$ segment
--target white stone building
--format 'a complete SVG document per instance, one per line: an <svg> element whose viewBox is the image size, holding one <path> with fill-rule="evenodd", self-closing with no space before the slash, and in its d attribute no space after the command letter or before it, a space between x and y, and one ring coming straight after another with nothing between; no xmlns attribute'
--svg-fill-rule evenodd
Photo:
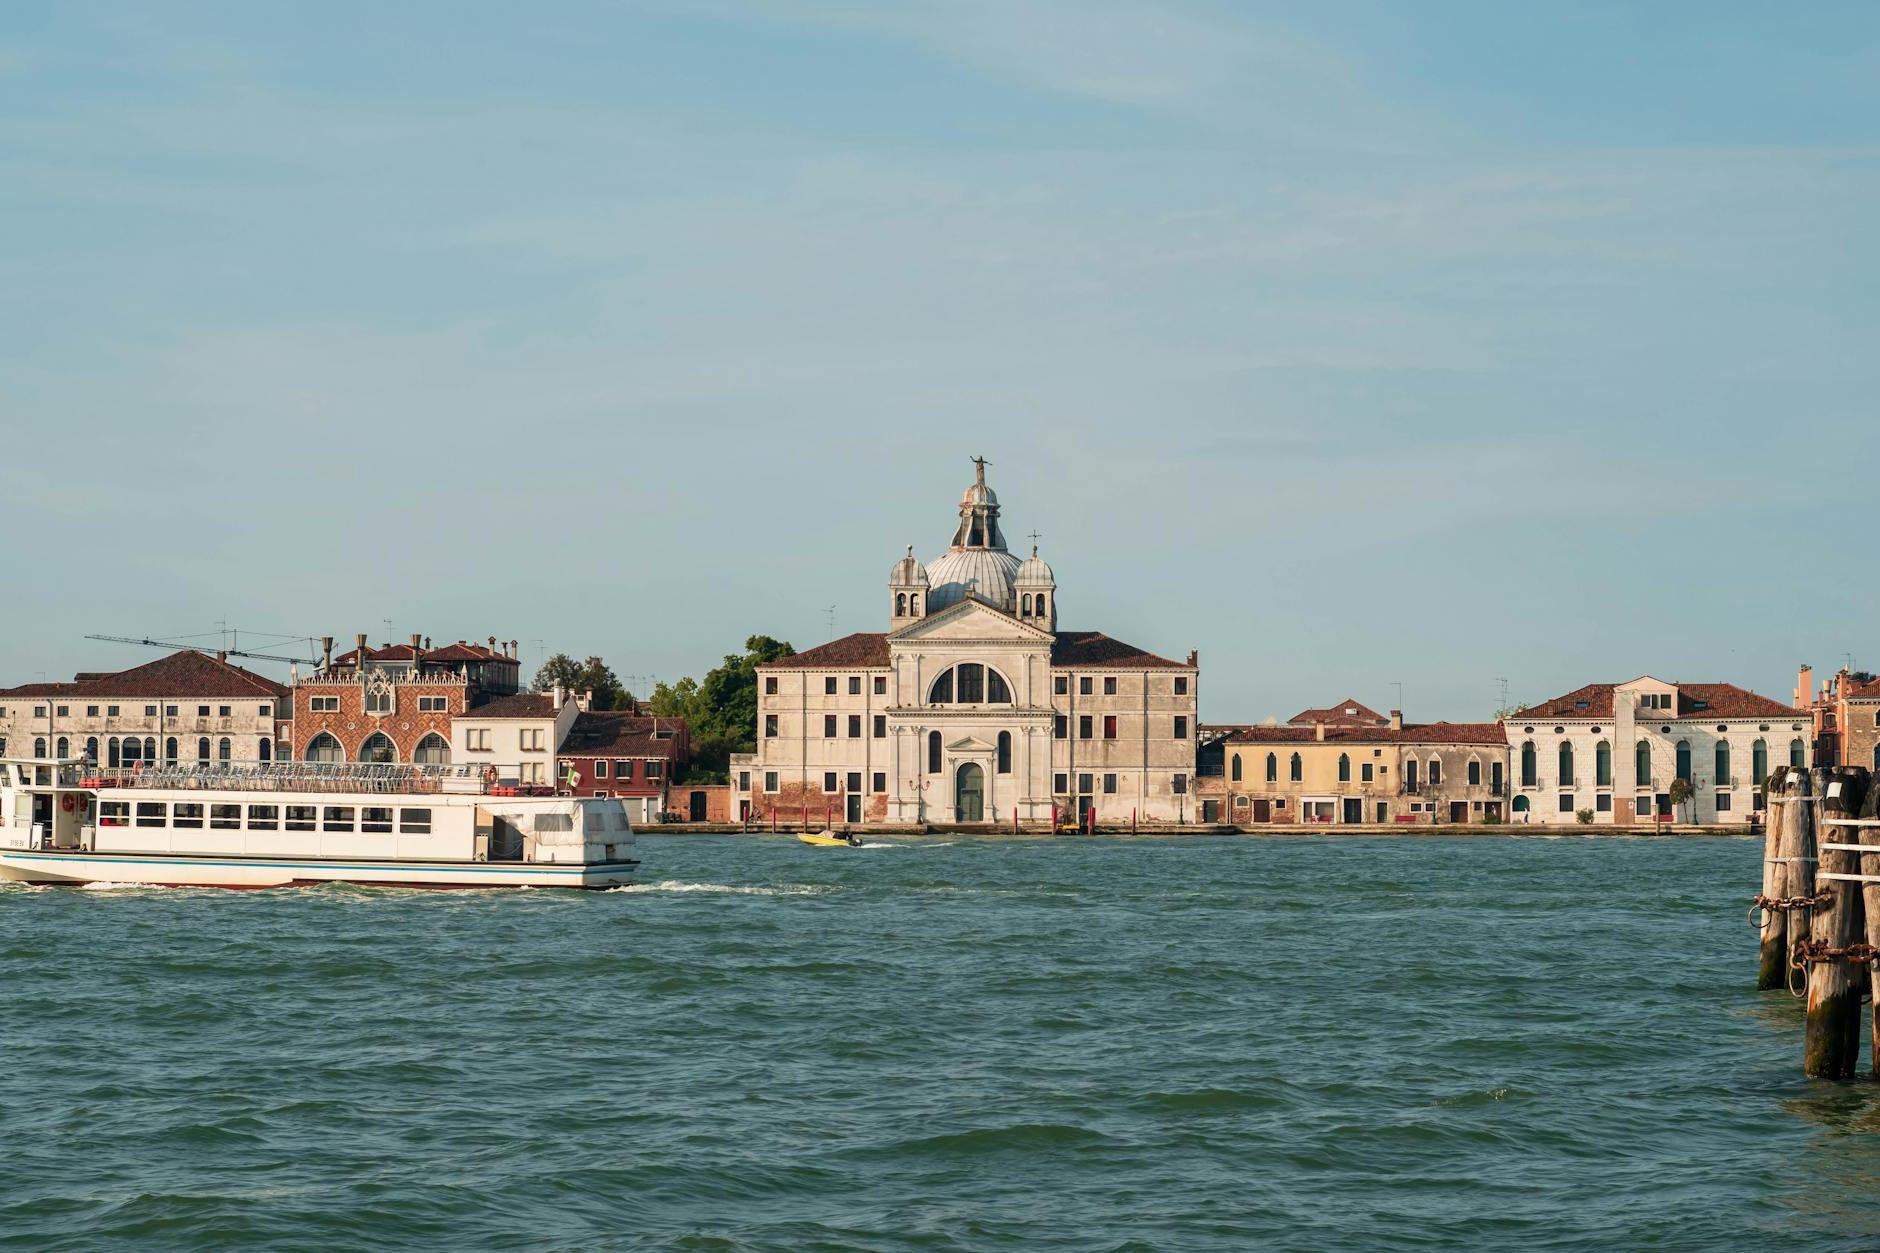
<svg viewBox="0 0 1880 1253"><path fill-rule="evenodd" d="M1175 662L1093 632L1059 630L1055 573L1035 552L1024 562L1010 554L999 525L1000 507L981 463L959 506L959 522L949 550L925 567L909 552L891 571L887 593L888 631L858 633L759 668L757 751L732 760L733 811L760 821L775 813L785 821L1040 825L1093 810L1104 823L1194 821L1197 813L1193 787L1198 677L1196 656Z"/></svg>
<svg viewBox="0 0 1880 1253"><path fill-rule="evenodd" d="M1790 764L1811 765L1807 714L1730 684L1677 684L1644 676L1626 683L1590 685L1505 718L1513 779L1512 821L1545 824L1577 824L1580 811L1591 811L1595 825L1671 820L1707 824L1745 824L1763 808L1762 785L1771 769ZM1692 799L1673 814L1670 796L1674 779L1690 780Z"/></svg>

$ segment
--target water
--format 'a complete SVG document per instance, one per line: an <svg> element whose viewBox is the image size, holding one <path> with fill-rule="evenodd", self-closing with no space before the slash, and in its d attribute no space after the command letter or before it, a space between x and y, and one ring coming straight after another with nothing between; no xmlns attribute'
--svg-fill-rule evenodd
<svg viewBox="0 0 1880 1253"><path fill-rule="evenodd" d="M1757 952L1743 910L1758 881L1756 843L1723 838L1305 838L934 842L815 851L781 838L644 837L647 885L613 893L0 889L0 1245L38 1250L140 1247L556 1249L1226 1249L1880 1247L1880 1094L1801 1080L1799 1011L1786 995L1750 992Z"/></svg>

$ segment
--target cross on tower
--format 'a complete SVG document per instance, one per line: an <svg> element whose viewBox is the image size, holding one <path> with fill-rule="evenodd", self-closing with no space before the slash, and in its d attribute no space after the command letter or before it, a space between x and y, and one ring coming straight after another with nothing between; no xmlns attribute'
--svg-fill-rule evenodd
<svg viewBox="0 0 1880 1253"><path fill-rule="evenodd" d="M1032 542L1032 549L1033 557L1037 555L1038 542L1041 537L1041 533L1035 530L1028 535Z"/></svg>
<svg viewBox="0 0 1880 1253"><path fill-rule="evenodd" d="M985 469L991 463L986 459L980 456L974 456L969 459L976 465L976 481L980 486L985 484Z"/></svg>

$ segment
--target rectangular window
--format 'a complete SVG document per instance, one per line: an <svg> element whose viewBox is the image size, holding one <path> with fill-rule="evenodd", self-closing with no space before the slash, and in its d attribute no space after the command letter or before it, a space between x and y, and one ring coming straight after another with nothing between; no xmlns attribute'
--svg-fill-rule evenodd
<svg viewBox="0 0 1880 1253"><path fill-rule="evenodd" d="M1363 762L1360 767L1360 776L1361 782L1373 782L1374 770L1373 763L1369 762Z"/></svg>
<svg viewBox="0 0 1880 1253"><path fill-rule="evenodd" d="M768 695L776 695L778 691L778 680L774 677L766 677L765 682L765 693Z"/></svg>
<svg viewBox="0 0 1880 1253"><path fill-rule="evenodd" d="M861 695L861 680L860 676L850 676L848 683L848 693L851 695Z"/></svg>
<svg viewBox="0 0 1880 1253"><path fill-rule="evenodd" d="M109 705L107 708L107 716L115 718L119 716L120 712L120 707L116 705ZM42 709L39 713L44 714Z"/></svg>
<svg viewBox="0 0 1880 1253"><path fill-rule="evenodd" d="M178 706L174 705L170 705L165 708L165 717L174 718L178 716Z"/></svg>
<svg viewBox="0 0 1880 1253"><path fill-rule="evenodd" d="M422 835L431 833L432 811L428 808L402 808L399 812L399 829L401 834L418 834Z"/></svg>
<svg viewBox="0 0 1880 1253"><path fill-rule="evenodd" d="M218 716L224 718L228 718L232 716L232 707L224 705L218 707Z"/></svg>
<svg viewBox="0 0 1880 1253"><path fill-rule="evenodd" d="M862 715L848 715L848 738L860 738L862 734Z"/></svg>
<svg viewBox="0 0 1880 1253"><path fill-rule="evenodd" d="M1572 813L1575 808L1575 796L1570 793L1561 793L1558 798L1558 811L1562 813Z"/></svg>
<svg viewBox="0 0 1880 1253"><path fill-rule="evenodd" d="M1103 738L1107 740L1113 740L1117 738L1117 717L1113 715L1104 715L1103 720Z"/></svg>
<svg viewBox="0 0 1880 1253"><path fill-rule="evenodd" d="M159 802L138 802L136 806L136 826L140 828L161 827L167 825L167 804Z"/></svg>
<svg viewBox="0 0 1880 1253"><path fill-rule="evenodd" d="M91 705L86 708L86 716L94 718L99 717L99 706Z"/></svg>
<svg viewBox="0 0 1880 1253"><path fill-rule="evenodd" d="M1115 794L1117 789L1117 776L1113 773L1105 773L1103 776L1103 793L1110 795Z"/></svg>
<svg viewBox="0 0 1880 1253"><path fill-rule="evenodd" d="M489 732L487 728L472 728L465 731L466 747L468 751L489 751Z"/></svg>
<svg viewBox="0 0 1880 1253"><path fill-rule="evenodd" d="M210 706L206 705L199 705L197 717L206 718L210 716ZM112 706L110 713L116 714L116 707Z"/></svg>
<svg viewBox="0 0 1880 1253"><path fill-rule="evenodd" d="M199 803L178 803L173 806L172 817L172 826L179 828L201 829L203 823L203 805Z"/></svg>
<svg viewBox="0 0 1880 1253"><path fill-rule="evenodd" d="M1612 812L1612 794L1602 792L1596 796L1596 803L1595 808L1597 812L1603 813Z"/></svg>
<svg viewBox="0 0 1880 1253"><path fill-rule="evenodd" d="M1068 718L1064 715L1055 715L1054 720L1053 738L1062 740L1068 738Z"/></svg>
<svg viewBox="0 0 1880 1253"><path fill-rule="evenodd" d="M838 785L836 772L825 772L823 779L823 789L825 793L836 793Z"/></svg>
<svg viewBox="0 0 1880 1253"><path fill-rule="evenodd" d="M1054 794L1068 794L1068 775L1063 773L1058 773L1053 775L1053 788Z"/></svg>
<svg viewBox="0 0 1880 1253"><path fill-rule="evenodd" d="M1103 691L1105 696L1113 696L1117 694L1117 680L1113 677L1105 677L1103 681L1104 686Z"/></svg>
<svg viewBox="0 0 1880 1253"><path fill-rule="evenodd" d="M875 715L873 719L873 734L875 738L886 738L886 722L885 715Z"/></svg>
<svg viewBox="0 0 1880 1253"><path fill-rule="evenodd" d="M1188 691L1188 679L1185 677L1178 677L1174 679L1174 695L1186 695Z"/></svg>
<svg viewBox="0 0 1880 1253"><path fill-rule="evenodd" d="M765 718L765 736L769 738L778 736L778 716L774 714L768 714Z"/></svg>
<svg viewBox="0 0 1880 1253"><path fill-rule="evenodd" d="M1080 773L1078 776L1078 789L1080 794L1090 794L1093 790L1093 775L1089 773Z"/></svg>
<svg viewBox="0 0 1880 1253"><path fill-rule="evenodd" d="M355 829L356 814L353 806L326 806L323 813L322 828L325 832L351 832Z"/></svg>
<svg viewBox="0 0 1880 1253"><path fill-rule="evenodd" d="M1173 738L1180 740L1188 738L1188 720L1184 715L1174 717Z"/></svg>
<svg viewBox="0 0 1880 1253"><path fill-rule="evenodd" d="M1093 680L1089 677L1081 677L1079 680L1079 693L1082 695L1090 695L1093 691Z"/></svg>
<svg viewBox="0 0 1880 1253"><path fill-rule="evenodd" d="M1080 715L1079 720L1079 738L1086 740L1093 738L1093 718L1089 715Z"/></svg>
<svg viewBox="0 0 1880 1253"><path fill-rule="evenodd" d="M608 762L604 759L597 759L593 765L593 777L597 779L604 779L608 777Z"/></svg>
<svg viewBox="0 0 1880 1253"><path fill-rule="evenodd" d="M1730 792L1716 792L1715 797L1715 811L1720 813L1731 811L1732 797Z"/></svg>
<svg viewBox="0 0 1880 1253"><path fill-rule="evenodd" d="M210 809L210 828L226 830L240 829L242 824L242 808L240 804L211 804Z"/></svg>
<svg viewBox="0 0 1880 1253"><path fill-rule="evenodd" d="M613 764L615 781L631 781L633 774L633 763L631 759L616 759Z"/></svg>
<svg viewBox="0 0 1880 1253"><path fill-rule="evenodd" d="M1064 695L1068 694L1068 676L1059 675L1054 678L1054 693L1057 695Z"/></svg>
<svg viewBox="0 0 1880 1253"><path fill-rule="evenodd" d="M308 832L315 830L317 812L316 807L309 805L287 805L285 809L285 830Z"/></svg>
<svg viewBox="0 0 1880 1253"><path fill-rule="evenodd" d="M145 707L145 717L150 718L155 718L158 714L158 706L154 705L149 705Z"/></svg>
<svg viewBox="0 0 1880 1253"><path fill-rule="evenodd" d="M747 792L750 790L750 771L740 771L738 777L738 791Z"/></svg>
<svg viewBox="0 0 1880 1253"><path fill-rule="evenodd" d="M886 676L875 676L873 680L873 693L876 695L885 695L887 691L887 680Z"/></svg>
<svg viewBox="0 0 1880 1253"><path fill-rule="evenodd" d="M56 716L63 718L69 715L69 706L60 705L56 707Z"/></svg>
<svg viewBox="0 0 1880 1253"><path fill-rule="evenodd" d="M825 680L825 694L832 695L837 694L837 679L833 676L828 676Z"/></svg>
<svg viewBox="0 0 1880 1253"><path fill-rule="evenodd" d="M247 810L248 826L249 830L266 831L275 831L279 826L279 806L267 804L249 805Z"/></svg>
<svg viewBox="0 0 1880 1253"><path fill-rule="evenodd" d="M862 776L860 772L849 772L847 778L847 791L853 793L861 792Z"/></svg>
<svg viewBox="0 0 1880 1253"><path fill-rule="evenodd" d="M645 760L644 765L644 779L648 782L659 781L663 776L663 762L655 760Z"/></svg>
<svg viewBox="0 0 1880 1253"><path fill-rule="evenodd" d="M887 792L886 774L883 772L875 772L872 777L872 791L878 794Z"/></svg>
<svg viewBox="0 0 1880 1253"><path fill-rule="evenodd" d="M390 807L365 807L361 810L360 821L360 828L363 833L374 834L387 834L392 832L393 812Z"/></svg>
<svg viewBox="0 0 1880 1253"><path fill-rule="evenodd" d="M524 751L541 751L543 747L543 732L541 728L525 728L520 731L520 748Z"/></svg>
<svg viewBox="0 0 1880 1253"><path fill-rule="evenodd" d="M1172 790L1175 795L1185 795L1187 792L1188 777L1184 774L1175 774L1172 779Z"/></svg>
<svg viewBox="0 0 1880 1253"><path fill-rule="evenodd" d="M770 771L764 773L764 792L769 793L776 793L779 789L779 777L778 772Z"/></svg>
<svg viewBox="0 0 1880 1253"><path fill-rule="evenodd" d="M102 801L99 806L99 822L102 827L123 827L128 825L129 817L129 803L120 801Z"/></svg>
<svg viewBox="0 0 1880 1253"><path fill-rule="evenodd" d="M336 696L314 696L309 698L309 704L310 712L318 713L325 712L338 712L341 700Z"/></svg>
<svg viewBox="0 0 1880 1253"><path fill-rule="evenodd" d="M271 716L271 705L263 703L257 706L256 717L265 718Z"/></svg>
<svg viewBox="0 0 1880 1253"><path fill-rule="evenodd" d="M823 725L823 735L827 738L834 738L837 734L837 715L830 714L824 716Z"/></svg>

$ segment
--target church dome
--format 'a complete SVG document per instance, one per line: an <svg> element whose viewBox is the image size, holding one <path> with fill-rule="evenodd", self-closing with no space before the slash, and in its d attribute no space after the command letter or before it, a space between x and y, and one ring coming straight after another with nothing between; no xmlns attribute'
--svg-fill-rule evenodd
<svg viewBox="0 0 1880 1253"><path fill-rule="evenodd" d="M1019 566L1014 579L1015 584L1032 586L1043 585L1055 585L1054 573L1049 565L1038 556L1037 549L1034 544L1031 556Z"/></svg>
<svg viewBox="0 0 1880 1253"><path fill-rule="evenodd" d="M910 545L906 556L897 562L891 573L890 585L898 587L919 586L927 586L930 581L928 572L914 556Z"/></svg>
<svg viewBox="0 0 1880 1253"><path fill-rule="evenodd" d="M1018 559L1004 549L978 548L955 548L929 563L927 571L931 586L928 611L933 612L971 596L1007 612L1012 612L1015 603L1014 580L1020 565Z"/></svg>

